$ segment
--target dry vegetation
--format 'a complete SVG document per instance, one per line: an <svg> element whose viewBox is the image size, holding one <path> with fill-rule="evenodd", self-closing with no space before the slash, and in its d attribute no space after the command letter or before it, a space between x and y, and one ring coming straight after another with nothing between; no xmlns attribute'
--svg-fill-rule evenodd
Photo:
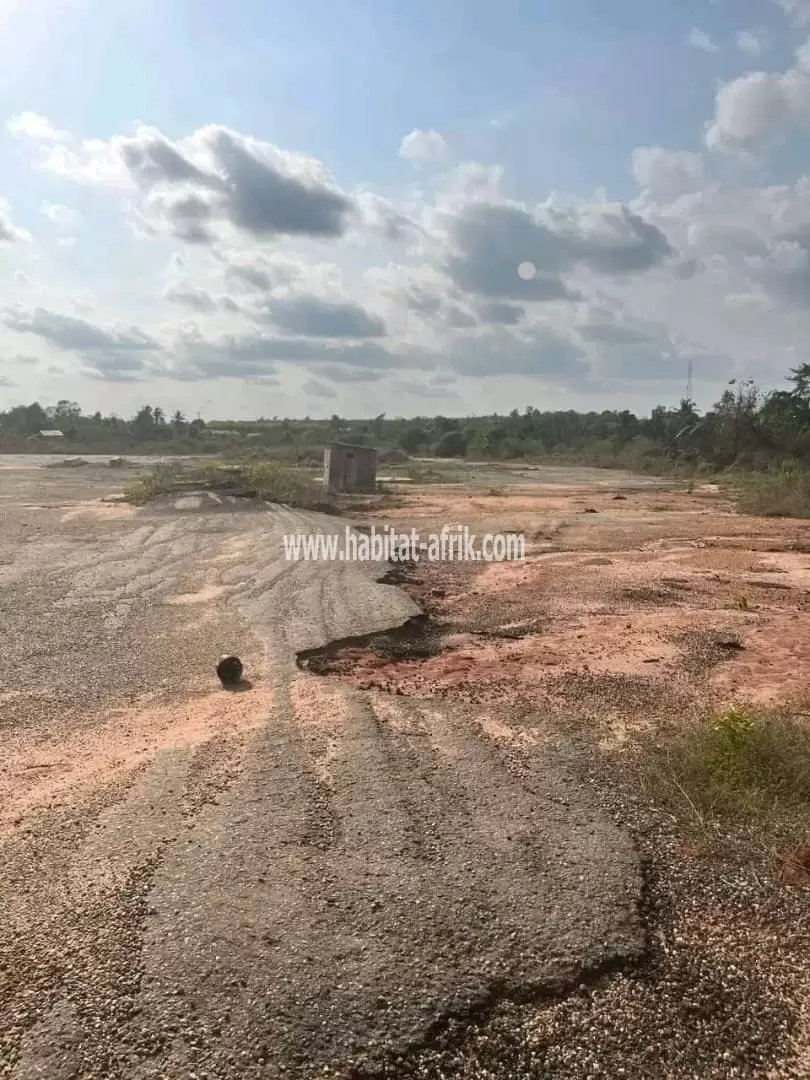
<svg viewBox="0 0 810 1080"><path fill-rule="evenodd" d="M810 725L802 703L806 694L803 672L810 661L810 557L802 525L738 512L765 489L737 488L730 496L709 483L690 493L650 488L604 490L510 485L467 491L437 484L419 491L401 490L384 517L424 532L446 521L465 521L476 531L522 531L530 541L527 560L510 564L425 564L413 569L407 586L442 633L442 650L402 657L370 649L334 659L335 668L361 686L417 695L436 694L504 707L535 727L555 716L576 724L644 788L647 801L666 808L687 828L713 821L758 826L778 837L810 835ZM798 478L791 490L799 506L805 492Z"/></svg>
<svg viewBox="0 0 810 1080"><path fill-rule="evenodd" d="M810 518L810 474L803 470L785 469L773 472L740 474L731 481L731 487L735 494L737 503L741 511L747 514L766 517Z"/></svg>
<svg viewBox="0 0 810 1080"><path fill-rule="evenodd" d="M247 460L230 464L219 461L192 464L172 463L160 465L146 476L138 479L125 490L129 501L137 505L144 504L161 495L168 495L190 490L216 490L303 509L330 511L332 507L320 484L310 472L271 460Z"/></svg>
<svg viewBox="0 0 810 1080"><path fill-rule="evenodd" d="M693 720L665 726L652 737L639 740L643 779L649 795L659 804L663 801L701 828L711 821L725 822L731 820L758 824L762 828L803 832L810 822L810 727L805 716L786 708L756 709L739 705Z"/></svg>

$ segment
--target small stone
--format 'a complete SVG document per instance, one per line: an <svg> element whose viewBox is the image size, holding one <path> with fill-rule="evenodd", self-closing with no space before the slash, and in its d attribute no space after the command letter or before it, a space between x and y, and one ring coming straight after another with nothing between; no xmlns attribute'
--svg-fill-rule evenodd
<svg viewBox="0 0 810 1080"><path fill-rule="evenodd" d="M217 674L223 686L236 686L242 681L243 667L241 660L236 655L222 655L219 660L216 668Z"/></svg>

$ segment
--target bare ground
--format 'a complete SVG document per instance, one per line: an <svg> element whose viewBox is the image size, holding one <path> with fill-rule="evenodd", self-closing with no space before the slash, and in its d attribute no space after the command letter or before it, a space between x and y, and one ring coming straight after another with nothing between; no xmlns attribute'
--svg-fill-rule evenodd
<svg viewBox="0 0 810 1080"><path fill-rule="evenodd" d="M807 716L806 668L810 652L810 531L805 523L738 516L720 492L709 486L693 493L551 485L481 492L441 486L403 497L385 519L425 532L462 520L478 533L518 530L530 541L527 560L510 564L450 563L402 566L397 575L426 615L395 638L377 635L366 641L351 640L301 658L304 665L386 699L462 703L487 737L509 747L518 761L535 761L560 739L575 753L578 778L634 837L645 866L647 945L642 963L551 1005L504 1003L484 1025L464 1031L453 1045L436 1044L393 1075L482 1077L486 1075L672 1077L803 1077L809 1075L810 917L806 891L785 887L771 839L744 828L713 833L711 858L696 841L692 808L685 802L676 814L651 804L637 782L636 735L732 704L783 704ZM805 822L793 841L806 840L810 821Z"/></svg>
<svg viewBox="0 0 810 1080"><path fill-rule="evenodd" d="M425 1054L462 1047L466 1064L437 1065L441 1075L488 1075L497 1045L504 1069L531 1044L513 1024L476 1050L464 1035L514 1003L558 1001L640 963L645 949L641 868L631 836L581 779L580 753L567 738L512 737L508 723L462 702L384 694L300 671L294 660L336 640L360 640L401 625L419 609L396 585L377 583L383 566L284 562L282 533L343 528L333 518L193 497L137 511L98 499L111 488L107 471L91 469L4 471L0 509L0 597L4 656L0 709L0 1075L14 1078L336 1076L398 1075L430 1067ZM242 655L250 682L238 694L220 690L213 675L217 654L232 650Z"/></svg>

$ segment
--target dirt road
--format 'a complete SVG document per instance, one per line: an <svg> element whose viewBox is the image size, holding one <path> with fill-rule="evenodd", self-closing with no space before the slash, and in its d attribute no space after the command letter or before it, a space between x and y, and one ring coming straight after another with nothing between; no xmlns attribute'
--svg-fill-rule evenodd
<svg viewBox="0 0 810 1080"><path fill-rule="evenodd" d="M402 591L378 581L384 566L284 562L281 534L300 530L343 530L336 519L195 497L143 510L97 501L112 485L102 469L67 477L56 470L0 475L0 604L3 666L0 696L0 1077L34 1078L368 1075L428 1042L438 1030L505 1000L548 995L636 957L643 945L639 915L640 875L633 844L574 779L566 743L503 739L494 710L374 693L298 670L296 652L397 625L417 610ZM214 658L229 648L241 654L252 686L229 694L214 684Z"/></svg>

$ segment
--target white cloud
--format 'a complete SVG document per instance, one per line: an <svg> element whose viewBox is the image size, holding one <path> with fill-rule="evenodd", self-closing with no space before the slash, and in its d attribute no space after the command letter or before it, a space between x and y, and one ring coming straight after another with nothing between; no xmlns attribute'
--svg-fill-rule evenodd
<svg viewBox="0 0 810 1080"><path fill-rule="evenodd" d="M714 119L705 132L705 142L712 150L754 152L783 142L790 129L807 127L810 122L810 40L796 49L794 65L783 72L752 72L720 85L715 97Z"/></svg>
<svg viewBox="0 0 810 1080"><path fill-rule="evenodd" d="M717 45L706 32L694 26L691 30L687 39L687 43L692 47L707 53L716 53L720 50Z"/></svg>
<svg viewBox="0 0 810 1080"><path fill-rule="evenodd" d="M33 112L26 111L10 118L7 122L7 130L11 133L18 136L25 136L42 142L58 142L69 138L68 132L55 128L47 118Z"/></svg>
<svg viewBox="0 0 810 1080"><path fill-rule="evenodd" d="M738 50L743 54L749 57L755 58L760 56L766 47L766 43L762 32L756 32L750 29L741 29L737 34L735 39Z"/></svg>
<svg viewBox="0 0 810 1080"><path fill-rule="evenodd" d="M191 309L199 313L206 313L215 312L218 307L216 300L205 290L189 284L171 283L164 290L164 298L171 302Z"/></svg>
<svg viewBox="0 0 810 1080"><path fill-rule="evenodd" d="M27 292L18 289L7 299L37 299L0 310L8 357L37 337L44 367L61 353L74 377L77 370L109 385L159 377L216 386L233 395L241 380L286 380L299 409L309 399L374 402L384 409L392 391L415 409L464 390L464 407L484 409L508 394L567 394L574 406L588 394L649 393L682 377L688 355L694 358L697 379L719 382L738 369L755 374L758 364L786 370L788 357L810 337L810 180L756 187L752 169L741 175L736 158L656 146L638 146L629 162L639 194L627 204L612 201L607 192L589 199L544 192L518 200L508 194L514 179L500 164L469 162L421 180L397 194L343 190L322 162L221 127L205 125L184 138L170 139L152 127L102 140L36 137L34 161L67 179L106 186L124 215L134 206L148 241L138 244L136 298L109 312L101 289L95 311L70 309L71 295L90 293L83 282L64 283L61 299L44 272ZM803 123L806 53L799 49L794 67L783 73L753 73L719 88L708 144L715 150L756 150ZM68 206L47 202L41 212L62 228L75 221ZM119 267L110 293L126 296L127 270ZM4 203L0 219L21 238ZM532 263L534 274L520 275L523 263ZM494 376L514 379L509 391ZM96 226L88 209L87 234Z"/></svg>
<svg viewBox="0 0 810 1080"><path fill-rule="evenodd" d="M796 26L801 27L810 25L810 0L776 0L777 4Z"/></svg>
<svg viewBox="0 0 810 1080"><path fill-rule="evenodd" d="M428 164L440 161L447 156L449 148L443 136L434 130L428 130L414 129L401 140L399 151L400 157L415 164Z"/></svg>
<svg viewBox="0 0 810 1080"><path fill-rule="evenodd" d="M41 204L40 210L43 215L54 224L60 228L67 230L74 230L78 228L83 220L82 215L78 210L59 204L54 204L46 201Z"/></svg>
<svg viewBox="0 0 810 1080"><path fill-rule="evenodd" d="M729 293L724 298L724 306L730 309L767 309L773 307L773 303L764 291L740 293Z"/></svg>
<svg viewBox="0 0 810 1080"><path fill-rule="evenodd" d="M793 124L805 124L810 117L810 79L801 69L795 68L781 74L756 72L743 76L721 86L716 94L714 121L707 130L705 137L706 145L713 150L750 152L783 141L787 131Z"/></svg>
<svg viewBox="0 0 810 1080"><path fill-rule="evenodd" d="M705 179L705 168L702 155L693 152L681 151L670 151L658 146L635 148L632 158L632 169L634 177L640 189L656 202L670 202L687 193L699 190Z"/></svg>
<svg viewBox="0 0 810 1080"><path fill-rule="evenodd" d="M31 236L26 230L19 227L14 224L11 217L11 210L8 201L4 198L0 197L0 246L3 246L31 240Z"/></svg>
<svg viewBox="0 0 810 1080"><path fill-rule="evenodd" d="M353 194L354 202L356 206L359 230L355 232L354 239L361 242L363 231L385 240L396 241L404 238L417 227L410 218L395 207L387 200L372 192L360 191Z"/></svg>
<svg viewBox="0 0 810 1080"><path fill-rule="evenodd" d="M42 167L73 181L129 190L140 205L139 225L147 235L171 235L190 244L210 245L239 234L255 238L284 235L322 237L335 237L345 234L357 209L351 198L338 188L325 166L316 159L290 152L219 125L206 125L181 141L172 141L155 128L140 126L134 136L115 136L108 140L92 139L43 148Z"/></svg>

